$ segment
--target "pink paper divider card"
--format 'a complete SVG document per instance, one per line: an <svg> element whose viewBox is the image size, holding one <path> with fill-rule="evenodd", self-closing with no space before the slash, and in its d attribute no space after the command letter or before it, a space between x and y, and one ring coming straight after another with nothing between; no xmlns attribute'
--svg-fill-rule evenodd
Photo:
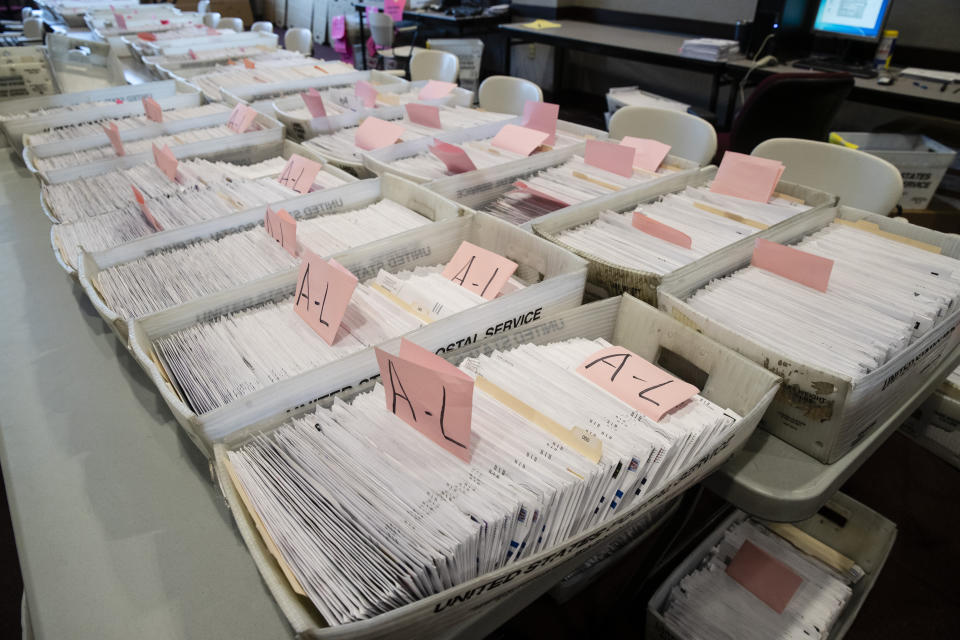
<svg viewBox="0 0 960 640"><path fill-rule="evenodd" d="M522 180L518 180L512 185L519 190L529 194L552 202L564 207L570 206L570 203L564 201L557 197L535 188Z"/></svg>
<svg viewBox="0 0 960 640"><path fill-rule="evenodd" d="M373 150L388 146L397 142L403 134L405 130L403 126L398 124L370 116L357 128L355 135L355 144L363 150Z"/></svg>
<svg viewBox="0 0 960 640"><path fill-rule="evenodd" d="M355 95L360 98L364 106L368 108L373 108L376 104L378 90L370 83L365 81L358 81L355 86Z"/></svg>
<svg viewBox="0 0 960 640"><path fill-rule="evenodd" d="M386 409L447 451L467 462L471 458L470 443L474 381L449 362L403 338L398 355L393 355L379 348L375 349L386 399Z"/></svg>
<svg viewBox="0 0 960 640"><path fill-rule="evenodd" d="M159 232L163 231L163 228L151 213L143 195L137 187L131 185L135 199L139 207L142 214L148 223L155 231Z"/></svg>
<svg viewBox="0 0 960 640"><path fill-rule="evenodd" d="M752 265L822 292L826 292L834 263L833 260L764 239L756 239L751 261Z"/></svg>
<svg viewBox="0 0 960 640"><path fill-rule="evenodd" d="M403 20L403 13L406 2L406 0L384 0L384 12L392 18L396 22Z"/></svg>
<svg viewBox="0 0 960 640"><path fill-rule="evenodd" d="M285 209L281 209L274 211L268 206L266 210L264 224L265 231L274 239L292 256L296 257L298 253L296 236L297 222Z"/></svg>
<svg viewBox="0 0 960 640"><path fill-rule="evenodd" d="M700 392L696 387L672 375L627 349L617 346L612 346L593 353L576 369L577 373L604 389L654 421L658 421L665 415Z"/></svg>
<svg viewBox="0 0 960 640"><path fill-rule="evenodd" d="M118 128L115 122L111 122L107 125L103 125L103 129L107 136L113 149L117 156L124 156L125 152Z"/></svg>
<svg viewBox="0 0 960 640"><path fill-rule="evenodd" d="M688 235L675 228L655 220L638 211L633 213L632 226L645 233L689 250L692 246L692 240Z"/></svg>
<svg viewBox="0 0 960 640"><path fill-rule="evenodd" d="M305 194L309 192L317 175L323 166L316 162L294 153L289 159L277 180L285 186L294 190L301 194Z"/></svg>
<svg viewBox="0 0 960 640"><path fill-rule="evenodd" d="M322 95L314 89L312 88L308 91L300 94L300 95L312 117L326 117L326 112L322 97Z"/></svg>
<svg viewBox="0 0 960 640"><path fill-rule="evenodd" d="M151 97L143 97L142 102L146 117L150 120L155 122L162 123L163 121L163 112L161 107L158 102Z"/></svg>
<svg viewBox="0 0 960 640"><path fill-rule="evenodd" d="M521 122L522 126L544 132L548 134L548 137L543 144L552 145L555 143L557 122L558 121L559 105L557 104L533 101L527 101L525 104Z"/></svg>
<svg viewBox="0 0 960 640"><path fill-rule="evenodd" d="M458 146L444 142L434 140L434 144L428 147L431 152L444 163L449 172L455 174L476 170L476 167L463 148Z"/></svg>
<svg viewBox="0 0 960 640"><path fill-rule="evenodd" d="M244 104L237 104L231 112L230 116L227 123L227 127L239 134L245 132L253 123L257 114L256 110Z"/></svg>
<svg viewBox="0 0 960 640"><path fill-rule="evenodd" d="M418 103L407 103L405 107L407 115L412 122L420 125L438 129L442 129L442 125L438 106Z"/></svg>
<svg viewBox="0 0 960 640"><path fill-rule="evenodd" d="M451 260L442 271L442 276L479 295L488 301L497 297L501 290L518 267L516 263L498 254L468 242L463 241Z"/></svg>
<svg viewBox="0 0 960 640"><path fill-rule="evenodd" d="M331 345L335 343L344 315L359 280L354 275L332 260L326 261L309 251L304 250L295 292L294 310L324 341Z"/></svg>
<svg viewBox="0 0 960 640"><path fill-rule="evenodd" d="M783 613L792 598L803 581L792 569L746 539L727 567L726 574L779 614Z"/></svg>
<svg viewBox="0 0 960 640"><path fill-rule="evenodd" d="M493 146L525 156L529 156L534 151L549 137L548 133L511 124L507 124L498 132L491 142Z"/></svg>
<svg viewBox="0 0 960 640"><path fill-rule="evenodd" d="M635 149L633 164L634 167L648 171L656 172L672 147L657 140L625 136L620 143L621 145L631 147Z"/></svg>
<svg viewBox="0 0 960 640"><path fill-rule="evenodd" d="M455 83L433 80L429 80L418 94L418 100L432 100L446 97L451 91L457 87Z"/></svg>
<svg viewBox="0 0 960 640"><path fill-rule="evenodd" d="M711 191L718 193L760 202L769 202L784 171L784 166L778 161L727 151L724 155L715 177L710 187Z"/></svg>
<svg viewBox="0 0 960 640"><path fill-rule="evenodd" d="M156 164L167 177L171 180L176 181L177 177L177 173L178 161L170 148L166 145L162 148L157 147L154 143L152 146Z"/></svg>
<svg viewBox="0 0 960 640"><path fill-rule="evenodd" d="M585 149L584 158L586 164L625 177L633 177L633 165L635 150L631 147L624 146L616 143L596 140L587 140Z"/></svg>

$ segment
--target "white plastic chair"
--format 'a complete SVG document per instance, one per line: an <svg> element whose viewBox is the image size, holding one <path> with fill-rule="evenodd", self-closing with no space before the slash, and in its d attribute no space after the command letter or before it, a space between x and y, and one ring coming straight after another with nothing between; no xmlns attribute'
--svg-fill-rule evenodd
<svg viewBox="0 0 960 640"><path fill-rule="evenodd" d="M220 19L217 25L216 29L231 29L236 32L239 33L243 32L243 22L241 18L237 17L229 17Z"/></svg>
<svg viewBox="0 0 960 640"><path fill-rule="evenodd" d="M487 77L479 87L479 107L489 111L519 115L523 113L524 105L529 101L543 102L543 92L538 85L528 80L506 76L499 75Z"/></svg>
<svg viewBox="0 0 960 640"><path fill-rule="evenodd" d="M387 48L392 47L394 38L394 21L391 16L380 12L368 14L368 18L370 34L377 46L381 48Z"/></svg>
<svg viewBox="0 0 960 640"><path fill-rule="evenodd" d="M218 12L208 12L203 15L202 21L204 25L211 28L216 28L221 18L221 14Z"/></svg>
<svg viewBox="0 0 960 640"><path fill-rule="evenodd" d="M283 42L285 49L299 52L305 55L310 55L312 52L312 35L310 30L303 28L292 28L285 31Z"/></svg>
<svg viewBox="0 0 960 640"><path fill-rule="evenodd" d="M23 20L23 37L30 39L39 39L43 37L44 31L44 25L43 20L33 17Z"/></svg>
<svg viewBox="0 0 960 640"><path fill-rule="evenodd" d="M198 4L197 2L196 12L200 14L204 14L209 10L210 0L199 0Z"/></svg>
<svg viewBox="0 0 960 640"><path fill-rule="evenodd" d="M639 106L629 106L618 109L610 119L609 128L610 138L620 139L626 136L654 139L671 146L671 154L705 165L711 161L717 150L717 135L712 125L702 118L676 110Z"/></svg>
<svg viewBox="0 0 960 640"><path fill-rule="evenodd" d="M415 51L410 63L410 75L412 81L434 80L457 83L459 74L459 60L457 56L448 52L424 49Z"/></svg>
<svg viewBox="0 0 960 640"><path fill-rule="evenodd" d="M268 21L257 21L252 24L250 30L252 32L258 32L273 33L273 26L272 22Z"/></svg>
<svg viewBox="0 0 960 640"><path fill-rule="evenodd" d="M865 152L830 143L794 138L772 138L756 146L750 155L778 160L785 165L783 179L831 193L839 197L841 204L888 216L902 198L903 186L902 178L898 169L888 161Z"/></svg>

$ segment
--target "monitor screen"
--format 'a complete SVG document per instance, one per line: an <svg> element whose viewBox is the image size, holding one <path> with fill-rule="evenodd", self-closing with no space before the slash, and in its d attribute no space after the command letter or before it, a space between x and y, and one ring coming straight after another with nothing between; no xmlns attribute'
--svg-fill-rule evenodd
<svg viewBox="0 0 960 640"><path fill-rule="evenodd" d="M878 40L882 31L886 15L892 0L820 0L819 6L814 25L814 31L846 37L873 40Z"/></svg>

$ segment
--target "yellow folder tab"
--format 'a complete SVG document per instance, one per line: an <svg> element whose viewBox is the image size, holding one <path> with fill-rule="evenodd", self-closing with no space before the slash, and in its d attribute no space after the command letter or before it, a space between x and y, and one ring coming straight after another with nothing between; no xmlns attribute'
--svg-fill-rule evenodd
<svg viewBox="0 0 960 640"><path fill-rule="evenodd" d="M560 28L562 25L558 23L552 22L542 19L538 19L528 23L524 23L523 26L538 30L552 28Z"/></svg>

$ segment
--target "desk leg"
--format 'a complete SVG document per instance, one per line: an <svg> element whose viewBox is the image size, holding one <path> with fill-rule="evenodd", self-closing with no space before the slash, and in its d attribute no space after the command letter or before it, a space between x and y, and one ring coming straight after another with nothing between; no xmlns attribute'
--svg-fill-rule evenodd
<svg viewBox="0 0 960 640"><path fill-rule="evenodd" d="M561 46L554 46L553 94L555 102L559 103L562 89L563 70L565 65L566 49Z"/></svg>
<svg viewBox="0 0 960 640"><path fill-rule="evenodd" d="M733 123L737 103L739 83L735 77L731 77L729 85L729 94L727 100L726 109L723 121L723 131L729 131Z"/></svg>
<svg viewBox="0 0 960 640"><path fill-rule="evenodd" d="M364 28L364 17L365 9L359 5L357 9L359 20L360 45L362 65L362 70L367 70L366 47Z"/></svg>
<svg viewBox="0 0 960 640"><path fill-rule="evenodd" d="M721 71L716 71L713 75L709 105L709 110L716 115L718 104L719 92L721 80Z"/></svg>
<svg viewBox="0 0 960 640"><path fill-rule="evenodd" d="M511 76L511 66L512 44L512 37L509 35L505 35L505 43L504 64L503 75Z"/></svg>

